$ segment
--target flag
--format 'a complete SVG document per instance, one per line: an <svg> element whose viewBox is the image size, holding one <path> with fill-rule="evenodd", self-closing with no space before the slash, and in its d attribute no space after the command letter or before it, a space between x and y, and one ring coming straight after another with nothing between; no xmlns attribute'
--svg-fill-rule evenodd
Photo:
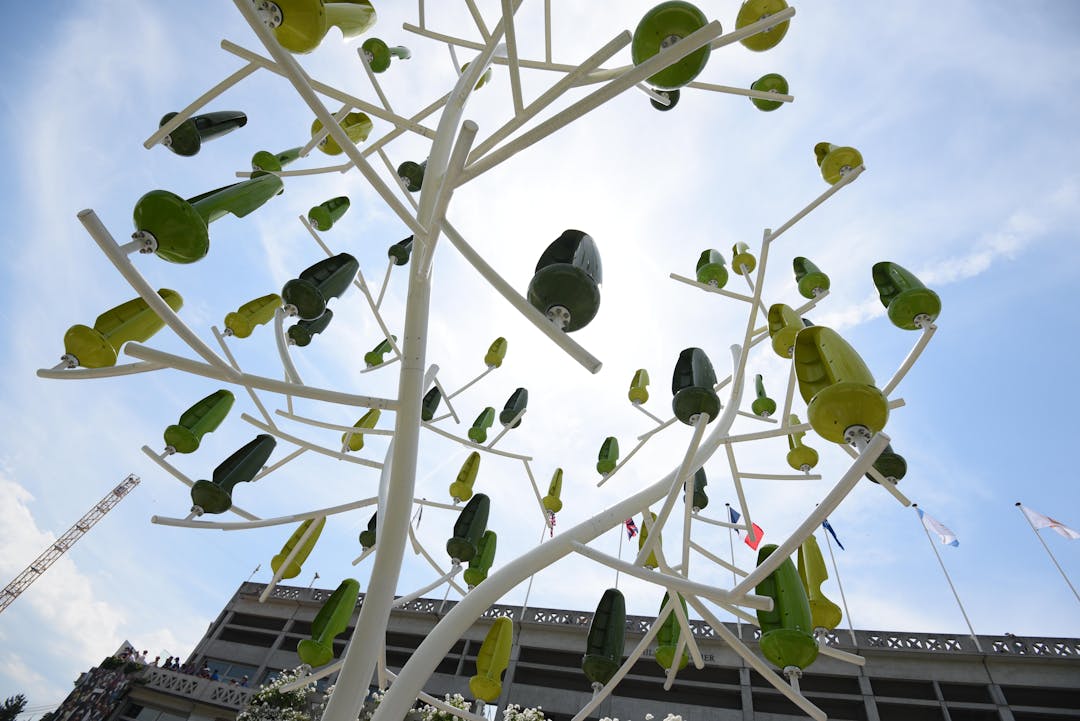
<svg viewBox="0 0 1080 721"><path fill-rule="evenodd" d="M939 521L927 514L920 508L916 508L922 523L927 530L932 532L938 536L942 544L957 547L959 543L958 539L954 532Z"/></svg>
<svg viewBox="0 0 1080 721"><path fill-rule="evenodd" d="M753 550L757 550L762 538L764 534L763 530L756 523L752 523L753 533L753 539L749 534L743 539L745 544ZM732 507L728 506L729 518L731 523L738 523L741 515L736 511ZM741 529L735 529L738 534Z"/></svg>
<svg viewBox="0 0 1080 721"><path fill-rule="evenodd" d="M627 531L628 539L633 539L638 533L638 529L635 523L632 518L628 518L625 522L625 526Z"/></svg>
<svg viewBox="0 0 1080 721"><path fill-rule="evenodd" d="M554 538L553 537L554 528L556 523L556 517L554 512L549 511L549 527L550 537Z"/></svg>
<svg viewBox="0 0 1080 721"><path fill-rule="evenodd" d="M1080 532L1063 524L1055 519L1037 512L1022 505L1020 505L1021 510L1036 529L1046 528L1050 528L1063 537L1074 540L1080 539Z"/></svg>
<svg viewBox="0 0 1080 721"><path fill-rule="evenodd" d="M835 531L827 519L822 521L822 527L832 536L841 550L845 550L843 545L839 540Z"/></svg>

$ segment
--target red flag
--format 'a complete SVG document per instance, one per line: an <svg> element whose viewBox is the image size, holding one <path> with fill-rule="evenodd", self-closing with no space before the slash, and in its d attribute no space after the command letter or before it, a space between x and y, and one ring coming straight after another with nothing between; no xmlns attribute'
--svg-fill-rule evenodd
<svg viewBox="0 0 1080 721"><path fill-rule="evenodd" d="M753 538L751 538L751 534L749 532L743 539L745 544L753 550L757 550L764 534L763 530L755 523L752 523L753 533Z"/></svg>

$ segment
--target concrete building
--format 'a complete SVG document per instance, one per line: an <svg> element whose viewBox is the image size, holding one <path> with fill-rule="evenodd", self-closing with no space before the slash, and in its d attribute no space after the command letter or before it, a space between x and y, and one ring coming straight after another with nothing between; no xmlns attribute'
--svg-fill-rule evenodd
<svg viewBox="0 0 1080 721"><path fill-rule="evenodd" d="M821 656L800 680L802 692L833 719L848 721L1057 721L1080 718L1080 639L979 636L980 653L967 635L865 631L830 633L828 644L868 659L862 668ZM223 681L213 681L162 669L148 669L112 718L127 721L232 721L253 690L228 683L246 676L254 687L283 669L297 667L296 643L310 634L311 622L331 590L278 586L264 605L257 602L264 585L244 582L211 626L188 661L216 669ZM474 674L477 651L494 617L507 616L515 622L515 646L499 705L541 706L551 721L568 721L591 696L591 687L579 668L592 613L495 605L441 661L426 691L440 697L446 692L468 694L468 678ZM706 623L692 622L707 666L700 671L691 666L680 672L671 691L663 691L664 672L652 658L642 658L599 710L599 715L642 721L648 712L661 719L669 712L681 714L686 721L792 721L807 717L725 646ZM394 612L387 636L387 667L398 670L453 603L421 598ZM652 617L627 617L627 649L632 648L650 626ZM728 625L753 647L754 628ZM337 655L343 650L351 629L334 645Z"/></svg>

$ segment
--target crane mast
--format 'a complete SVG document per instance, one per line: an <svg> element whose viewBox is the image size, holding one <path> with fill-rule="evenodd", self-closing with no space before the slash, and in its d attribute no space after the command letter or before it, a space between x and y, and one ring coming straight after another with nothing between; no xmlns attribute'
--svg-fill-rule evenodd
<svg viewBox="0 0 1080 721"><path fill-rule="evenodd" d="M138 485L141 479L138 475L130 474L95 505L0 592L0 612L6 609L28 587L36 580L57 560Z"/></svg>

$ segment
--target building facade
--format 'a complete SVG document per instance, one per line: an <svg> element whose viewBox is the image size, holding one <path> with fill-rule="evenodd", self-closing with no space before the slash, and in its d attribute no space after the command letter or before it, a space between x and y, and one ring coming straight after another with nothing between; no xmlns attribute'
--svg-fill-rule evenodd
<svg viewBox="0 0 1080 721"><path fill-rule="evenodd" d="M979 636L979 651L970 635L837 630L826 636L829 646L865 657L863 668L822 655L799 681L803 694L836 721L1060 721L1080 718L1080 639ZM264 604L257 601L264 584L243 583L213 623L188 660L197 667L208 666L218 672L219 681L149 667L112 718L124 721L232 721L258 684L300 663L294 649L299 641L310 636L312 621L332 590L278 586ZM426 690L433 696L459 692L468 698L468 680L475 672L476 654L494 618L506 616L514 620L515 642L499 705L541 706L551 721L568 721L591 698L592 690L580 667L592 613L496 605L491 607L439 664ZM679 713L685 721L792 721L807 717L725 645L705 622L691 621L706 666L701 671L690 666L680 672L670 692L663 689L665 672L647 653L594 715L642 721L649 712L661 720L668 713ZM400 668L453 603L421 598L393 611L386 638L386 662L391 671ZM627 648L632 648L650 628L653 617L627 617ZM756 628L731 624L727 627L754 648ZM335 654L341 656L352 627L335 642ZM246 677L249 688L237 685Z"/></svg>

